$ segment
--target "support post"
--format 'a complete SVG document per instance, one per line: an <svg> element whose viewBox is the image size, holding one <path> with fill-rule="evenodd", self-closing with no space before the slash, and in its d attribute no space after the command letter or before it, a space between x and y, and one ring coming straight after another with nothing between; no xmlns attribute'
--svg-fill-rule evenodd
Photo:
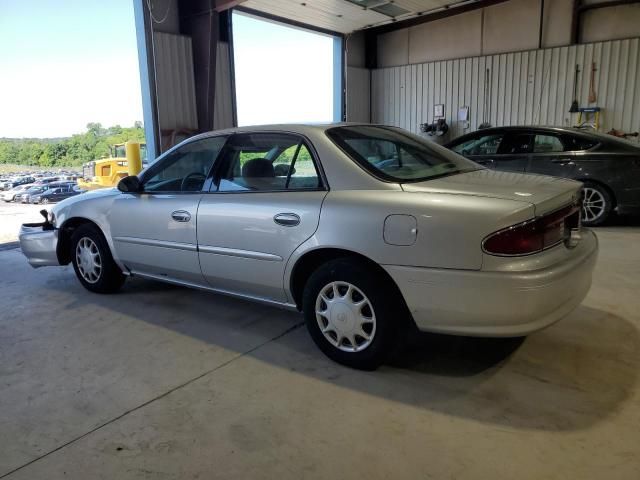
<svg viewBox="0 0 640 480"><path fill-rule="evenodd" d="M137 142L130 141L125 143L125 148L127 163L128 171L128 175L133 176L137 175L142 169L142 165L140 144Z"/></svg>

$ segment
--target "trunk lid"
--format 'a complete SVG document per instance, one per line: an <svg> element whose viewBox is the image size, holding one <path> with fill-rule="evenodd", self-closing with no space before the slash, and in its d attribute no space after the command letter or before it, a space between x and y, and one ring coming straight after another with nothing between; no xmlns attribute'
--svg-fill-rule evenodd
<svg viewBox="0 0 640 480"><path fill-rule="evenodd" d="M560 178L541 175L504 172L486 169L414 183L403 183L402 187L406 192L463 195L503 199L533 204L536 216L540 216L567 205L578 202L582 184L576 181Z"/></svg>

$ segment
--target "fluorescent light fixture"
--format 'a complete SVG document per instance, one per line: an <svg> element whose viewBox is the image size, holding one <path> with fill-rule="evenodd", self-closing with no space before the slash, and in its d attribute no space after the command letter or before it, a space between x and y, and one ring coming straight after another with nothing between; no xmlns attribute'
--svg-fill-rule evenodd
<svg viewBox="0 0 640 480"><path fill-rule="evenodd" d="M397 17L411 12L393 3L388 3L386 4L375 7L372 7L371 10L372 10L390 17Z"/></svg>

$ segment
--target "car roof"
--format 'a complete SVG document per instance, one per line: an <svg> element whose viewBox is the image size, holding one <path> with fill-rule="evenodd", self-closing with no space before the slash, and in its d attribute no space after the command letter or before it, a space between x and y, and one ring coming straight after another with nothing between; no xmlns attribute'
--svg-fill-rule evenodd
<svg viewBox="0 0 640 480"><path fill-rule="evenodd" d="M515 132L521 131L534 133L537 132L543 132L561 134L567 134L579 136L592 140L600 144L604 144L610 147L621 149L621 151L635 151L639 146L627 140L616 137L612 135L607 135L601 132L595 132L590 130L573 127L543 126L506 126L502 127L491 127L483 129L479 129L456 138L445 144L449 147L460 143L481 133L485 134Z"/></svg>
<svg viewBox="0 0 640 480"><path fill-rule="evenodd" d="M524 125L520 126L512 125L514 126L492 127L477 130L469 133L486 132L490 133L493 132L498 132L519 131L523 130L532 131L537 131L561 133L580 134L580 135L589 136L590 132L588 130L571 127L545 126L544 125L538 126L530 126Z"/></svg>
<svg viewBox="0 0 640 480"><path fill-rule="evenodd" d="M268 131L276 131L286 133L296 133L304 135L324 131L330 128L341 126L358 126L365 125L370 126L373 124L358 122L327 122L323 123L303 123L281 124L272 124L236 127L213 131L203 133L191 138L192 139L205 137L215 135L220 135L236 133ZM378 126L387 126L385 125L375 125Z"/></svg>

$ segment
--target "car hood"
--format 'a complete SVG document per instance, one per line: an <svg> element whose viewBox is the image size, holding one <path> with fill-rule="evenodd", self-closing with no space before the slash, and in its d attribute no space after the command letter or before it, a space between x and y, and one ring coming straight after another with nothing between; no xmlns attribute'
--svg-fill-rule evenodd
<svg viewBox="0 0 640 480"><path fill-rule="evenodd" d="M541 175L527 174L481 169L472 172L454 175L416 183L405 183L401 185L406 192L421 193L434 193L476 196L510 200L532 204L534 206L536 215L541 215L578 200L581 183L571 180Z"/></svg>
<svg viewBox="0 0 640 480"><path fill-rule="evenodd" d="M93 190L80 194L71 196L58 203L54 209L54 213L58 214L60 211L77 203L108 197L112 197L121 194L116 188L107 188L103 189Z"/></svg>

